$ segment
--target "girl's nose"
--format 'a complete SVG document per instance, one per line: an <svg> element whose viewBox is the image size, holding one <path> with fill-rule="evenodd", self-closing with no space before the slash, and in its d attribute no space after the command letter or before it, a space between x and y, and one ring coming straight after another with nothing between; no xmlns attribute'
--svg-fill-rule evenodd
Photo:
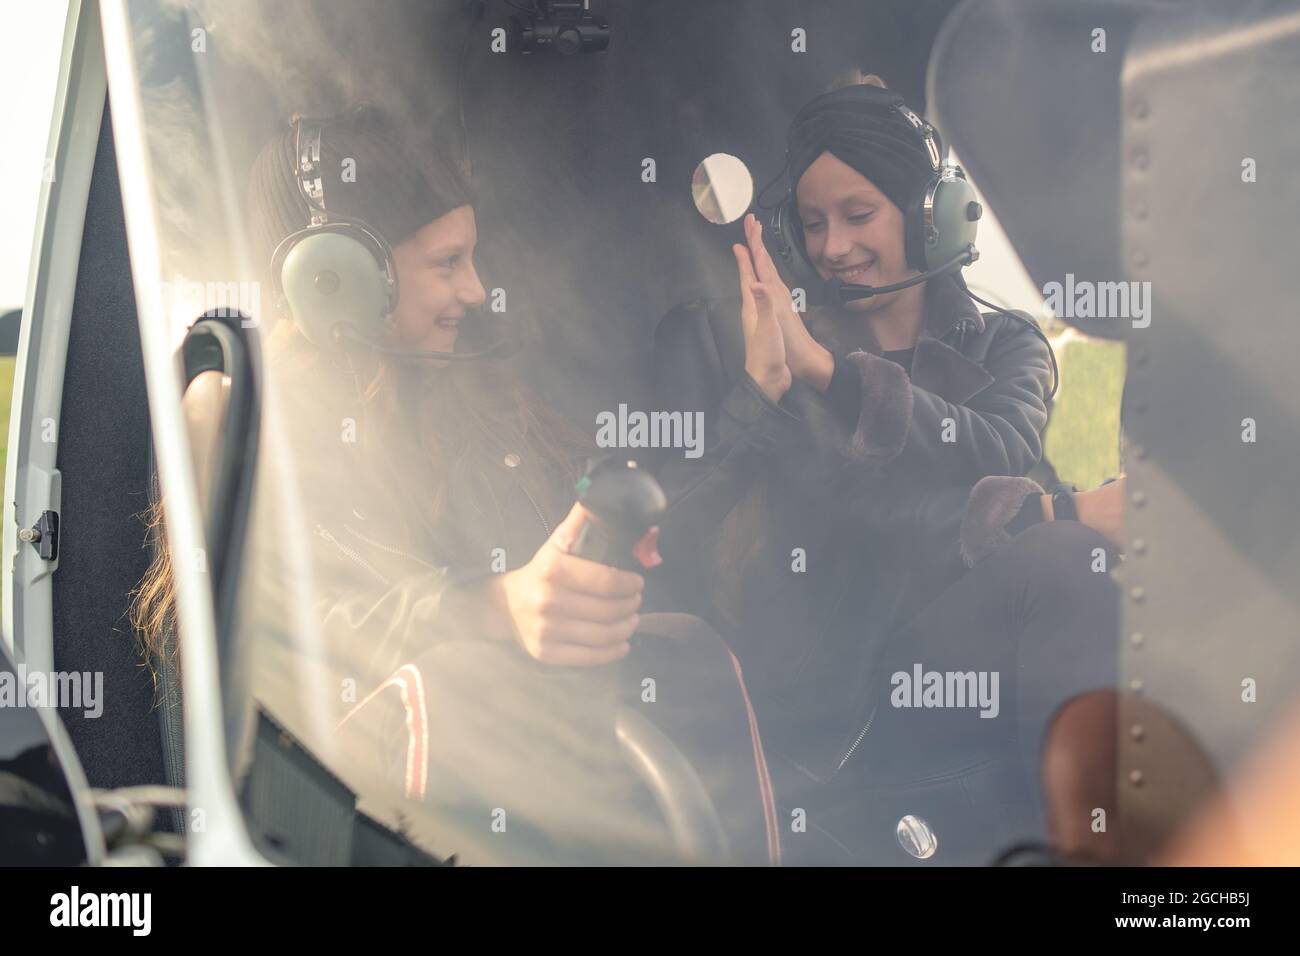
<svg viewBox="0 0 1300 956"><path fill-rule="evenodd" d="M466 306L475 307L482 305L486 299L486 292L473 266L471 264L467 281L460 290L459 298Z"/></svg>
<svg viewBox="0 0 1300 956"><path fill-rule="evenodd" d="M826 242L823 251L824 256L829 260L840 260L847 256L851 250L852 244L845 230L840 229L834 226L828 225L827 230Z"/></svg>

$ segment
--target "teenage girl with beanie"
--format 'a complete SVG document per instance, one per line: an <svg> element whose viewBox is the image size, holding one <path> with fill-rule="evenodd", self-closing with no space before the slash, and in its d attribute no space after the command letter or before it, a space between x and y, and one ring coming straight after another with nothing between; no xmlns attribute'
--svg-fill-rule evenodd
<svg viewBox="0 0 1300 956"><path fill-rule="evenodd" d="M896 824L926 806L949 862L988 862L1002 840L1041 832L1035 780L1041 735L1054 709L1078 691L1115 684L1118 607L1115 586L1103 569L1119 540L1123 481L1072 497L1078 517L1055 514L1051 497L1023 475L1040 459L1052 368L1049 346L1028 320L1006 314L981 315L957 272L846 305L823 305L801 317L763 242L763 224L746 216L744 245L735 245L745 346L744 369L710 417L715 429L701 459L669 462L661 474L671 503L663 534L664 569L681 601L718 622L734 643L756 698L765 737L789 768L792 806L819 799L827 809L816 819L851 856L873 862L901 860ZM801 241L820 278L876 287L901 282L919 271L906 252L904 217L934 171L924 141L874 78L820 95L799 111L790 129L787 160ZM997 702L931 707L907 688L918 664L926 672L997 676ZM699 339L689 316L659 331L660 356L668 364Z"/></svg>

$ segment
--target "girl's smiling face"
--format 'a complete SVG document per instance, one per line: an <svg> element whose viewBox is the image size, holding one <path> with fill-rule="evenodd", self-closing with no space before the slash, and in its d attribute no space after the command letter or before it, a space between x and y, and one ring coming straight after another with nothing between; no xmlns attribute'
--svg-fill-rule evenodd
<svg viewBox="0 0 1300 956"><path fill-rule="evenodd" d="M458 336L460 323L469 311L485 302L486 294L473 264L473 255L477 239L475 215L471 206L463 204L431 222L392 249L400 287L398 306L389 318L391 333L395 340L407 348L447 352L452 351Z"/></svg>
<svg viewBox="0 0 1300 956"><path fill-rule="evenodd" d="M903 281L916 273L906 263L903 212L868 179L830 152L823 152L806 170L796 185L796 200L808 257L823 279L838 279L847 283L879 286ZM901 293L895 292L856 301L845 306L851 310L869 313L885 306Z"/></svg>

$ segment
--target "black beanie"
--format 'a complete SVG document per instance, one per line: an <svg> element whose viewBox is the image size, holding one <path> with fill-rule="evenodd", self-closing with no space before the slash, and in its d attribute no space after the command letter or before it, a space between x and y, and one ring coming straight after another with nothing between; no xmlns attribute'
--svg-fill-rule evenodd
<svg viewBox="0 0 1300 956"><path fill-rule="evenodd" d="M923 137L892 105L905 102L897 93L877 86L854 84L820 95L801 108L791 125L787 148L790 188L792 192L807 169L823 152L829 152L863 175L903 211L918 197L934 171Z"/></svg>
<svg viewBox="0 0 1300 956"><path fill-rule="evenodd" d="M363 220L394 247L426 225L455 208L472 203L472 191L461 171L412 125L403 127L376 106L364 106L321 123L321 158L324 203L328 213ZM277 245L287 236L309 225L310 210L297 182L296 134L292 122L287 130L268 141L255 161L249 178L248 199L251 239L260 261L268 264ZM344 177L344 159L354 160L353 176Z"/></svg>

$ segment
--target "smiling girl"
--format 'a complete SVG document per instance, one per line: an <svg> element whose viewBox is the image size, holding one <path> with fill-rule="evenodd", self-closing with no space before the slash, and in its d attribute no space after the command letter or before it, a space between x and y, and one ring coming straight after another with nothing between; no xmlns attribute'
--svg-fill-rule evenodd
<svg viewBox="0 0 1300 956"><path fill-rule="evenodd" d="M1052 499L1024 476L1041 456L1052 365L1049 347L1027 316L979 313L956 271L846 305L824 304L802 317L764 244L764 228L752 214L744 222L745 242L735 246L745 350L743 373L726 388L703 459L667 464L662 475L671 504L663 535L665 567L690 605L727 626L755 693L768 744L799 772L789 779L826 785L822 792L787 791L793 806L822 801L824 825L853 856L886 863L900 852L894 825L922 805L948 822L941 841L949 862L975 862L1025 827L1041 829L1030 778L1043 728L1053 709L1078 690L1113 684L1117 599L1109 575L1095 572L1118 541L1122 483L1073 497L1079 520L1053 520ZM882 287L915 277L925 268L907 242L908 223L937 167L925 139L900 108L902 99L876 85L853 85L819 96L799 111L790 129L787 158L796 241L822 280ZM989 720L967 709L914 710L890 707L891 674L923 670L1000 676L1001 706ZM661 355L673 362L697 341L686 312L659 329ZM698 545L717 537L712 564Z"/></svg>

